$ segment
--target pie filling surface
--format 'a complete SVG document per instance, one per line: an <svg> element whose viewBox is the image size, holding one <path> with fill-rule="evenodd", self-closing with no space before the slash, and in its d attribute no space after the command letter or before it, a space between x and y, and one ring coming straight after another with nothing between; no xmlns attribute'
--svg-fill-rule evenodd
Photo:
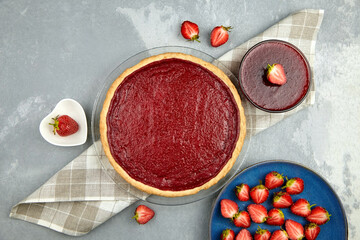
<svg viewBox="0 0 360 240"><path fill-rule="evenodd" d="M151 62L127 75L116 88L109 104L106 116L106 135L108 144L112 157L121 168L133 179L147 186L166 191L179 191L192 189L201 186L209 181L218 174L232 157L239 138L240 120L239 108L229 87L214 73L201 65L191 61L175 58L170 58Z"/></svg>

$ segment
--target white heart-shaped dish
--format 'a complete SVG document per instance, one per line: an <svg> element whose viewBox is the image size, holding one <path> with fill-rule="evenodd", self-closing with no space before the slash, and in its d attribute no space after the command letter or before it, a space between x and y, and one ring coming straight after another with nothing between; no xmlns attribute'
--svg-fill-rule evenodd
<svg viewBox="0 0 360 240"><path fill-rule="evenodd" d="M45 117L41 122L39 128L41 134L44 139L48 142L54 145L59 146L74 146L81 145L85 143L87 139L87 122L85 113L81 105L76 101L72 99L63 99L56 105L52 112ZM53 126L48 124L53 122L52 118L54 118L59 115L67 115L74 119L79 125L79 130L75 133L66 137L62 137L58 135L54 135L53 130Z"/></svg>

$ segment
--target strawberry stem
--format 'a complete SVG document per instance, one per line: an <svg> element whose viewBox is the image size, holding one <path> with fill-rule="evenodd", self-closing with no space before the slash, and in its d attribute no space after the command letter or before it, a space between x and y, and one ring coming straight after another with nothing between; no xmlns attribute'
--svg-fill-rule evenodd
<svg viewBox="0 0 360 240"><path fill-rule="evenodd" d="M54 135L56 135L56 130L59 130L59 125L58 127L59 123L58 119L59 115L58 115L54 118L51 119L54 120L54 123L49 123L49 125L52 125L54 127L53 130Z"/></svg>
<svg viewBox="0 0 360 240"><path fill-rule="evenodd" d="M221 27L226 31L231 32L230 29L234 29L230 26L226 27L222 25Z"/></svg>
<svg viewBox="0 0 360 240"><path fill-rule="evenodd" d="M199 35L195 35L190 39L188 40L191 41L195 41L199 42L201 41L197 39L199 39Z"/></svg>
<svg viewBox="0 0 360 240"><path fill-rule="evenodd" d="M273 65L268 64L267 66L268 74L270 73L275 66L276 65L278 64L274 63Z"/></svg>

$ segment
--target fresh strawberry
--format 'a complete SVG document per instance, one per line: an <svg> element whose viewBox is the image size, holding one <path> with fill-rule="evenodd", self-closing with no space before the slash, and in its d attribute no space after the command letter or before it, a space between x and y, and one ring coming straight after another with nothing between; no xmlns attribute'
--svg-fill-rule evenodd
<svg viewBox="0 0 360 240"><path fill-rule="evenodd" d="M293 202L291 197L288 193L284 192L276 192L278 193L274 193L273 202L273 206L276 208L287 208L291 206Z"/></svg>
<svg viewBox="0 0 360 240"><path fill-rule="evenodd" d="M53 130L54 136L56 133L60 136L64 136L63 137L71 135L77 132L79 128L79 126L77 122L69 116L67 115L63 115L59 116L59 115L54 118L51 119L54 120L54 123L48 123L54 127Z"/></svg>
<svg viewBox="0 0 360 240"><path fill-rule="evenodd" d="M246 228L250 227L251 223L250 217L248 213L249 212L244 211L240 211L240 212L235 214L233 221L235 225L235 226L239 227Z"/></svg>
<svg viewBox="0 0 360 240"><path fill-rule="evenodd" d="M310 205L308 201L305 199L298 199L295 203L291 205L290 209L293 214L298 215L304 217L306 217L310 215L311 211L311 207L315 205Z"/></svg>
<svg viewBox="0 0 360 240"><path fill-rule="evenodd" d="M243 183L237 186L236 187L235 191L237 198L241 201L248 201L250 197L249 198L249 193L250 189L248 185Z"/></svg>
<svg viewBox="0 0 360 240"><path fill-rule="evenodd" d="M270 225L281 226L283 225L285 221L283 212L279 209L273 208L275 209L271 209L268 213L268 217L266 221L266 223Z"/></svg>
<svg viewBox="0 0 360 240"><path fill-rule="evenodd" d="M199 38L199 30L198 25L192 22L188 21L184 21L181 26L181 33L184 38L189 40L192 41L197 40L195 41L201 42L197 39Z"/></svg>
<svg viewBox="0 0 360 240"><path fill-rule="evenodd" d="M305 236L307 240L315 240L319 234L320 232L320 228L317 224L313 223L310 223L305 226Z"/></svg>
<svg viewBox="0 0 360 240"><path fill-rule="evenodd" d="M287 180L286 185L283 187L281 188L285 188L286 192L293 195L294 194L300 194L304 189L304 181L300 178L297 177Z"/></svg>
<svg viewBox="0 0 360 240"><path fill-rule="evenodd" d="M252 221L256 223L261 223L265 222L268 216L267 211L267 209L263 206L259 204L249 204L247 208L248 212L250 215Z"/></svg>
<svg viewBox="0 0 360 240"><path fill-rule="evenodd" d="M271 171L273 172L268 173L265 178L265 185L269 190L282 186L284 182L284 179L282 175L275 171Z"/></svg>
<svg viewBox="0 0 360 240"><path fill-rule="evenodd" d="M211 45L214 47L216 47L220 46L224 44L228 41L229 35L228 33L231 28L232 30L232 27L217 26L212 30L210 38Z"/></svg>
<svg viewBox="0 0 360 240"><path fill-rule="evenodd" d="M258 228L255 234L254 235L254 240L269 240L271 236L271 232L269 230L265 229L261 229L259 225Z"/></svg>
<svg viewBox="0 0 360 240"><path fill-rule="evenodd" d="M224 218L228 218L232 219L234 216L238 211L238 206L234 201L227 199L222 199L220 203L221 207L221 213Z"/></svg>
<svg viewBox="0 0 360 240"><path fill-rule="evenodd" d="M285 223L286 232L288 233L290 239L293 240L301 240L304 236L304 230L303 226L299 223L290 219L287 219Z"/></svg>
<svg viewBox="0 0 360 240"><path fill-rule="evenodd" d="M251 233L246 229L242 229L237 235L235 239L236 240L253 240Z"/></svg>
<svg viewBox="0 0 360 240"><path fill-rule="evenodd" d="M281 85L285 84L287 80L286 79L286 75L283 67L281 64L277 64L269 65L268 63L267 70L267 78L270 82L274 84Z"/></svg>
<svg viewBox="0 0 360 240"><path fill-rule="evenodd" d="M260 184L254 187L250 190L250 196L253 201L257 204L258 204L262 203L266 201L269 195L269 190L260 182Z"/></svg>
<svg viewBox="0 0 360 240"><path fill-rule="evenodd" d="M274 231L271 236L270 240L288 240L289 237L288 236L287 232L285 230L281 229Z"/></svg>
<svg viewBox="0 0 360 240"><path fill-rule="evenodd" d="M233 240L235 236L235 234L233 230L231 229L227 229L223 230L223 231L221 235L221 240Z"/></svg>
<svg viewBox="0 0 360 240"><path fill-rule="evenodd" d="M315 223L318 225L322 225L326 223L330 220L330 216L331 216L325 208L318 206L314 208L311 211L310 215L306 217L306 220L310 222Z"/></svg>
<svg viewBox="0 0 360 240"><path fill-rule="evenodd" d="M144 205L140 205L136 208L135 212L135 216L133 218L140 224L145 224L154 217L155 214L153 210Z"/></svg>

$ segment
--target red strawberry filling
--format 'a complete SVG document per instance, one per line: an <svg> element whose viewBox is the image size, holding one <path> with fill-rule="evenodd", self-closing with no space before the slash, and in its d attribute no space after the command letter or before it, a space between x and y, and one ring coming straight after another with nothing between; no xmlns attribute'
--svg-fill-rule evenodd
<svg viewBox="0 0 360 240"><path fill-rule="evenodd" d="M116 91L110 105L107 117L108 141L112 155L117 162L133 179L162 190L180 191L200 186L212 179L218 174L232 156L239 134L239 111L233 96L228 88L221 79L205 68L193 62L177 59L166 59L149 64L128 75Z"/></svg>
<svg viewBox="0 0 360 240"><path fill-rule="evenodd" d="M242 60L239 79L240 79L242 89L246 96L256 105L266 110L277 111L286 110L296 105L306 94L310 85L310 69L302 55L295 49L286 43L278 41L268 41L260 44L247 54ZM280 64L282 65L286 75L286 84L278 85L271 83L267 78L267 66L274 63Z"/></svg>

